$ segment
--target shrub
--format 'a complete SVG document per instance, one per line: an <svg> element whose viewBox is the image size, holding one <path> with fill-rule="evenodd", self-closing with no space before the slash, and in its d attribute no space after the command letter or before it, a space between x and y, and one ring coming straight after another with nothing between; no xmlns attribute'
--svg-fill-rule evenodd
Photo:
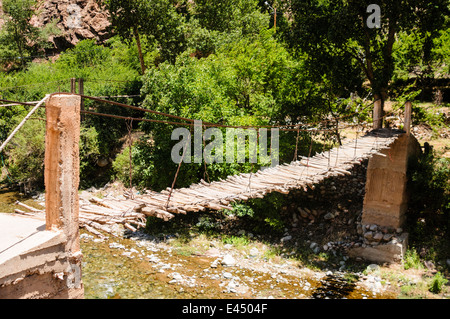
<svg viewBox="0 0 450 319"><path fill-rule="evenodd" d="M420 269L422 268L422 264L421 263L420 258L415 249L414 248L412 249L408 249L405 254L404 260L404 264L403 265L405 270L412 269L410 268L416 269Z"/></svg>
<svg viewBox="0 0 450 319"><path fill-rule="evenodd" d="M441 292L443 287L448 281L448 280L444 278L442 274L439 272L437 272L434 277L433 277L429 286L429 291L436 294Z"/></svg>
<svg viewBox="0 0 450 319"><path fill-rule="evenodd" d="M14 182L20 183L22 182L27 183L33 187L42 186L44 181L44 166L45 144L45 122L40 120L30 119L25 124L15 135L6 148L6 154L8 157L9 171Z"/></svg>

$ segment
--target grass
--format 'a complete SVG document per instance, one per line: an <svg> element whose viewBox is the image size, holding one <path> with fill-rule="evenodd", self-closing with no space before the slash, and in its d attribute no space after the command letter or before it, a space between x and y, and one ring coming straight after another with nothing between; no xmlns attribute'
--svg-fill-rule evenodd
<svg viewBox="0 0 450 319"><path fill-rule="evenodd" d="M246 236L225 236L222 238L222 242L225 244L230 244L234 246L234 248L239 249L237 250L242 250L247 247L250 243L250 239Z"/></svg>
<svg viewBox="0 0 450 319"><path fill-rule="evenodd" d="M419 256L414 248L413 249L409 249L406 251L403 263L404 269L407 270L412 268L415 269L423 269L423 266Z"/></svg>

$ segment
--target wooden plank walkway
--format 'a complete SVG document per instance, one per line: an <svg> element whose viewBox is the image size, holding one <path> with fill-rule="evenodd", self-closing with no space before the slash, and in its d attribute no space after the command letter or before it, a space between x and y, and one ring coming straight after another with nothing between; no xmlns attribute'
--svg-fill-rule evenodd
<svg viewBox="0 0 450 319"><path fill-rule="evenodd" d="M262 198L267 194L274 192L287 194L294 189L313 189L315 185L329 177L350 174L350 169L376 154L383 156L380 151L389 147L402 132L385 129L380 129L369 133L357 139L347 142L342 145L309 158L305 157L287 164L282 164L255 172L231 176L225 179L208 183L202 180L198 183L185 188L173 189L170 195L170 188L160 192L149 191L145 194L137 195L132 199L122 196L113 198L107 197L102 199L93 197L88 201L84 200L80 201L80 227L84 227L89 231L102 237L98 230L112 233L111 227L116 224L122 224L130 230L136 230L135 226L145 228L146 216L154 216L168 221L177 214L210 210L232 209L231 203L239 201L245 201L252 198Z"/></svg>

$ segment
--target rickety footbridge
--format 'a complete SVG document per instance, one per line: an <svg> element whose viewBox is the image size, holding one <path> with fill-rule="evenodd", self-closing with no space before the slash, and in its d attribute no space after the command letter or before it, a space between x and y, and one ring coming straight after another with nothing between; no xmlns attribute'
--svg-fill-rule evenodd
<svg viewBox="0 0 450 319"><path fill-rule="evenodd" d="M99 230L112 233L111 227L116 224L122 224L130 230L145 226L147 216L154 216L167 221L176 215L208 210L233 210L231 203L256 198L262 198L269 193L276 192L286 194L295 189L313 189L315 185L329 177L349 174L352 167L371 157L375 154L385 156L381 151L390 147L395 140L405 132L396 130L384 129L375 129L365 135L311 157L304 157L296 161L262 169L254 173L240 174L209 183L203 180L186 188L168 188L160 192L146 190L144 194L126 194L114 197L108 196L104 198L92 197L88 200L82 199L79 204L79 225L100 236ZM23 214L35 214L37 211L25 212L18 210L16 211ZM178 120L190 121L189 119L173 116ZM80 110L88 114L103 115L92 112ZM102 102L111 102L103 100L93 98ZM69 95L61 95L67 99ZM123 106L128 106L118 103L114 103Z"/></svg>
<svg viewBox="0 0 450 319"><path fill-rule="evenodd" d="M209 210L232 209L231 203L256 198L262 198L269 193L278 192L286 194L295 189L309 190L328 177L349 174L353 167L362 163L365 158L369 160L364 208L368 213L362 216L362 223L372 223L373 217L380 226L395 226L402 222L405 209L406 161L414 143L409 134L409 122L405 116L405 132L378 128L361 137L319 154L261 170L257 172L230 176L226 179L208 183L202 180L198 183L186 188L169 188L160 192L149 191L140 195L131 193L116 197L80 199L78 194L79 176L79 144L81 95L55 94L38 103L46 103L46 118L45 184L46 189L45 228L41 222L32 224L19 238L29 238L27 247L23 247L23 240L14 238L0 253L0 297L19 298L79 298L83 296L83 288L81 280L81 253L79 241L79 228L84 227L89 231L103 238L102 232L113 234L112 225L121 224L134 231L137 227L145 227L147 215L168 220L179 214ZM396 250L387 247L393 256L402 255L403 248L392 245ZM31 212L15 211L25 215L37 215L40 211L30 208ZM8 222L21 225L16 216L7 216ZM32 239L34 235L42 239L38 244ZM88 111L84 114L105 115ZM177 123L181 125L190 125L193 123ZM24 258L29 262L32 266L23 262ZM383 253L384 246L377 253ZM9 227L5 222L1 227ZM39 107L35 106L30 114Z"/></svg>
<svg viewBox="0 0 450 319"><path fill-rule="evenodd" d="M132 224L144 226L145 216L153 216L168 220L179 214L209 210L232 209L231 203L256 198L262 198L269 193L278 192L285 194L294 189L314 189L315 185L329 177L350 174L350 170L355 166L374 155L387 156L379 152L388 149L392 144L404 132L384 129L379 129L357 139L349 141L341 146L311 157L305 157L297 161L260 170L255 173L249 173L232 176L222 180L208 183L202 180L198 183L186 188L169 189L159 192L149 192L129 198L91 198L90 203L80 203L80 223L88 228L92 227L102 230L107 230L107 224L111 225L119 221L127 227L133 229Z"/></svg>

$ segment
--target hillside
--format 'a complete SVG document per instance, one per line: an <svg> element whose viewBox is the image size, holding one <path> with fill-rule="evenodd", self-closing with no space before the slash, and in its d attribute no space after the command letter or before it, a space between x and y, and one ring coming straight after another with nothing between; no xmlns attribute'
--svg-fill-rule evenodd
<svg viewBox="0 0 450 319"><path fill-rule="evenodd" d="M50 23L56 22L57 34L51 36L49 40L53 43L54 47L49 51L60 52L74 46L80 41L86 39L94 39L101 43L110 37L108 15L104 10L102 10L96 0L80 0L76 1L64 0L53 0L47 1L43 0L39 0L37 8L35 8L35 16L31 19L31 24L39 28L41 28ZM0 28L3 24L2 0L0 0Z"/></svg>

